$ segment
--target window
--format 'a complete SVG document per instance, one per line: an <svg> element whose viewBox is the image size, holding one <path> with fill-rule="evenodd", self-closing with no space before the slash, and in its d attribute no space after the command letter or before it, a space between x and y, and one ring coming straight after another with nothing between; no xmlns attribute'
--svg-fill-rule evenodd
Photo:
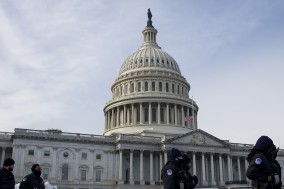
<svg viewBox="0 0 284 189"><path fill-rule="evenodd" d="M177 89L177 93L180 94L180 86L178 84Z"/></svg>
<svg viewBox="0 0 284 189"><path fill-rule="evenodd" d="M131 83L130 92L131 93L135 92L134 91L134 83Z"/></svg>
<svg viewBox="0 0 284 189"><path fill-rule="evenodd" d="M34 154L34 150L28 150L28 155L33 156Z"/></svg>
<svg viewBox="0 0 284 189"><path fill-rule="evenodd" d="M173 83L172 86L172 93L175 93L175 87Z"/></svg>
<svg viewBox="0 0 284 189"><path fill-rule="evenodd" d="M44 179L48 180L49 170L49 168L43 168L42 172L43 174L43 179Z"/></svg>
<svg viewBox="0 0 284 189"><path fill-rule="evenodd" d="M144 121L147 122L148 122L148 108L146 106L144 109Z"/></svg>
<svg viewBox="0 0 284 189"><path fill-rule="evenodd" d="M50 155L50 151L44 151L44 157L49 157Z"/></svg>
<svg viewBox="0 0 284 189"><path fill-rule="evenodd" d="M159 91L162 91L162 82L159 82Z"/></svg>
<svg viewBox="0 0 284 189"><path fill-rule="evenodd" d="M152 107L152 122L157 122L156 109L155 107Z"/></svg>
<svg viewBox="0 0 284 189"><path fill-rule="evenodd" d="M137 108L136 113L136 122L139 123L140 121L140 108Z"/></svg>
<svg viewBox="0 0 284 189"><path fill-rule="evenodd" d="M87 153L82 153L82 159L87 159Z"/></svg>
<svg viewBox="0 0 284 189"><path fill-rule="evenodd" d="M85 170L81 170L81 181L86 181L87 173L87 171Z"/></svg>
<svg viewBox="0 0 284 189"><path fill-rule="evenodd" d="M148 91L148 82L145 82L145 91Z"/></svg>
<svg viewBox="0 0 284 189"><path fill-rule="evenodd" d="M96 158L97 160L101 160L101 154L96 154Z"/></svg>
<svg viewBox="0 0 284 189"><path fill-rule="evenodd" d="M64 164L62 167L62 180L68 180L68 171L69 169L67 164Z"/></svg>
<svg viewBox="0 0 284 189"><path fill-rule="evenodd" d="M155 91L155 82L152 82L152 91Z"/></svg>
<svg viewBox="0 0 284 189"><path fill-rule="evenodd" d="M96 181L101 181L102 174L102 170L97 170L95 171Z"/></svg>
<svg viewBox="0 0 284 189"><path fill-rule="evenodd" d="M169 85L170 84L166 83L166 92L169 92Z"/></svg>
<svg viewBox="0 0 284 189"><path fill-rule="evenodd" d="M141 82L138 82L138 92L141 92Z"/></svg>
<svg viewBox="0 0 284 189"><path fill-rule="evenodd" d="M67 153L69 152L64 152L63 155L64 158L67 158L69 154Z"/></svg>
<svg viewBox="0 0 284 189"><path fill-rule="evenodd" d="M181 90L182 88L181 93L183 96L184 94L184 88L182 86Z"/></svg>

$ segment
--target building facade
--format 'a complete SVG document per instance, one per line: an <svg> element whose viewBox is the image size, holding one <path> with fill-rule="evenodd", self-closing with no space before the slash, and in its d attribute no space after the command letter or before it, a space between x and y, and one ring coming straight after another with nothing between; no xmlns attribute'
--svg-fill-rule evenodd
<svg viewBox="0 0 284 189"><path fill-rule="evenodd" d="M207 187L224 186L232 183L245 184L249 183L245 175L245 171L248 164L245 159L253 145L249 144L230 143L229 141L219 139L198 128L197 119L198 107L195 101L189 98L190 85L183 76L175 59L159 47L156 41L157 31L152 24L151 16L148 16L147 26L142 32L144 39L143 43L139 50L128 57L122 65L118 77L111 87L112 99L106 103L104 110L105 120L105 131L103 136L99 135L61 132L60 130L35 130L16 128L14 133L0 132L0 156L2 165L5 157L12 157L16 162L14 170L16 181L20 182L23 177L30 172L31 164L38 163L43 167L42 175L43 179L60 188L88 189L141 188L161 188L160 170L167 160L167 153L174 147L186 152L192 158L192 174L197 175L199 179L198 187ZM284 162L284 152L280 150L278 159L282 167Z"/></svg>

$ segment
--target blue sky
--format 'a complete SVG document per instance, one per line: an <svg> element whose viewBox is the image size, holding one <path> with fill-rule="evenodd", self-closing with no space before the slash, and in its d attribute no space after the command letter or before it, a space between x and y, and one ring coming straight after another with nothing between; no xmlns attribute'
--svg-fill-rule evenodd
<svg viewBox="0 0 284 189"><path fill-rule="evenodd" d="M146 25L148 7L152 10L154 27L158 30L157 41L164 51L173 56L179 65L183 75L191 85L190 94L199 105L198 122L199 128L221 139L239 143L254 143L260 135L267 135L283 148L284 142L284 121L282 117L284 104L284 73L284 36L284 1L245 1L210 0L198 1L190 1L148 0L142 1L82 0L51 0L47 1L25 0L21 1L1 0L0 6L0 130L11 132L16 128L43 129L56 128L66 132L103 134L104 120L103 108L106 102L111 99L110 87L118 75L120 67L125 59L140 47L143 40L141 32Z"/></svg>

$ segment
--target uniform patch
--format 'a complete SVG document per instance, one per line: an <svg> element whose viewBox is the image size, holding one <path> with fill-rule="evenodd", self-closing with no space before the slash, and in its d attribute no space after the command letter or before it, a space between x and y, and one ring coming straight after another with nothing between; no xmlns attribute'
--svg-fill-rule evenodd
<svg viewBox="0 0 284 189"><path fill-rule="evenodd" d="M261 158L256 158L255 160L255 164L259 165L259 164L263 163L262 162Z"/></svg>
<svg viewBox="0 0 284 189"><path fill-rule="evenodd" d="M170 169L167 170L167 175L170 175L168 176L172 175L172 170Z"/></svg>

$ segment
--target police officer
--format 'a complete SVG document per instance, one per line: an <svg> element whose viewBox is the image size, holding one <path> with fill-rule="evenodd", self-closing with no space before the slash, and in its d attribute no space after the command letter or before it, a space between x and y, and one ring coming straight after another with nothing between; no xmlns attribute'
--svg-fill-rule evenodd
<svg viewBox="0 0 284 189"><path fill-rule="evenodd" d="M275 145L274 147L274 151L272 157L272 162L275 173L279 175L280 180L279 183L274 187L277 189L281 189L282 184L281 179L281 169L282 169L280 165L277 160L276 160L279 149L278 147L277 150Z"/></svg>
<svg viewBox="0 0 284 189"><path fill-rule="evenodd" d="M191 167L191 159L187 156L189 155L183 154L183 161L182 168L185 179L185 189L191 189L195 188L198 183L198 179L196 175L192 176L189 171L189 170Z"/></svg>
<svg viewBox="0 0 284 189"><path fill-rule="evenodd" d="M14 189L15 187L15 181L14 176L12 172L14 167L15 162L12 158L8 158L4 160L3 166L0 170L0 189Z"/></svg>
<svg viewBox="0 0 284 189"><path fill-rule="evenodd" d="M181 151L175 148L172 148L169 155L169 159L162 169L161 172L161 178L163 182L163 185L164 189L185 189L185 178L182 172L183 155Z"/></svg>
<svg viewBox="0 0 284 189"><path fill-rule="evenodd" d="M247 159L249 163L249 165L246 171L246 175L249 179L253 181L252 183L255 188L259 189L275 189L278 184L280 183L280 179L279 174L277 174L273 166L273 158L275 146L272 140L267 136L261 136L257 141L250 153L248 154Z"/></svg>
<svg viewBox="0 0 284 189"><path fill-rule="evenodd" d="M26 175L23 179L20 184L20 189L45 189L45 186L42 178L40 177L41 173L41 168L39 164L34 164L31 169L32 171L32 173L28 175Z"/></svg>

